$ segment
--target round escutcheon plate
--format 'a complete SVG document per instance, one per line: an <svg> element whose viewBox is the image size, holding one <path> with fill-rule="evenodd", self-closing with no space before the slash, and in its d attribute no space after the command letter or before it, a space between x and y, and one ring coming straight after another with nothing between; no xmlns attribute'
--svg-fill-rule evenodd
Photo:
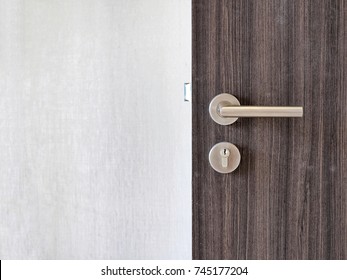
<svg viewBox="0 0 347 280"><path fill-rule="evenodd" d="M222 142L213 146L209 154L209 161L212 168L216 171L224 174L232 172L238 167L240 163L241 157L239 150L236 146L228 142Z"/></svg>
<svg viewBox="0 0 347 280"><path fill-rule="evenodd" d="M222 93L214 97L210 103L209 108L209 112L212 119L217 123L221 125L229 125L235 122L238 118L234 117L222 117L219 113L219 107L222 106L240 106L240 103L236 97L230 94L226 93Z"/></svg>

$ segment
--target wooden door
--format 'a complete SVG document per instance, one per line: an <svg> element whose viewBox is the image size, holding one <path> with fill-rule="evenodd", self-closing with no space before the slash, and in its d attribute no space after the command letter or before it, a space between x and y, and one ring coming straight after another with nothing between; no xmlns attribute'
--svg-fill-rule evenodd
<svg viewBox="0 0 347 280"><path fill-rule="evenodd" d="M193 193L193 259L347 259L347 2L343 0L294 0L193 0ZM225 126L218 125L209 116L208 107L212 97L224 92L231 93L237 97L243 105L298 105L304 107L304 118L243 118L231 125ZM208 155L212 145L224 141L231 142L241 150L241 162L237 170L226 175L219 174L210 167Z"/></svg>

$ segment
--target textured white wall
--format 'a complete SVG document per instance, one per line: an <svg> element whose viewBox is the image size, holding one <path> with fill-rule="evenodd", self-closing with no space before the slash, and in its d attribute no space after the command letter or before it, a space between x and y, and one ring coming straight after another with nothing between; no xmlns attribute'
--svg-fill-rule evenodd
<svg viewBox="0 0 347 280"><path fill-rule="evenodd" d="M183 103L183 83L190 80L191 64L191 9L189 0L0 0L0 259L191 259L191 112L190 103Z"/></svg>

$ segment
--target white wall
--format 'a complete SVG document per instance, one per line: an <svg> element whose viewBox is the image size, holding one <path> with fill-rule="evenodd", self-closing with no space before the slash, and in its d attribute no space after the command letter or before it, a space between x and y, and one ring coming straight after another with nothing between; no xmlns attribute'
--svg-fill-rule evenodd
<svg viewBox="0 0 347 280"><path fill-rule="evenodd" d="M189 0L0 0L0 259L191 259L191 113L190 103L183 103L183 83L190 80L191 66L191 9Z"/></svg>

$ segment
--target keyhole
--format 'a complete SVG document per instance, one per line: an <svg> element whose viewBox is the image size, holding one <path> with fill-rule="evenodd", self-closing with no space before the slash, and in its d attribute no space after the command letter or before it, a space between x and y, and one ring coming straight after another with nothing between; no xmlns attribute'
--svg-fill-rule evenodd
<svg viewBox="0 0 347 280"><path fill-rule="evenodd" d="M209 155L209 161L211 165L212 168L216 171L220 173L225 174L232 172L237 168L240 162L241 156L239 151L237 147L234 145L230 143L226 142L220 142L222 143L215 144L211 149Z"/></svg>
<svg viewBox="0 0 347 280"><path fill-rule="evenodd" d="M227 168L228 166L228 158L230 154L230 151L228 149L224 148L220 151L220 154L222 158L222 166L223 168Z"/></svg>

